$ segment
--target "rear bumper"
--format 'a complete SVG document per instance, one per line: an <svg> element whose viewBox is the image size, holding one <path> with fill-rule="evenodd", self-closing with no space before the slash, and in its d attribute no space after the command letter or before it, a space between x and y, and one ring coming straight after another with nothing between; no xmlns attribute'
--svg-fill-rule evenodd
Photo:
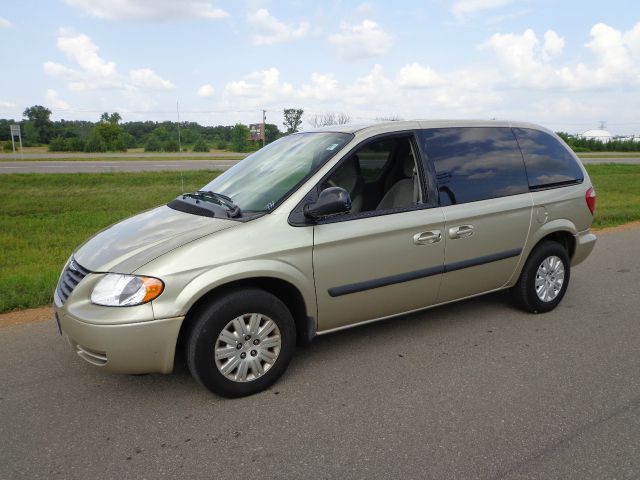
<svg viewBox="0 0 640 480"><path fill-rule="evenodd" d="M170 373L173 369L175 349L180 328L184 317L180 317L131 323L111 324L100 324L88 323L74 317L60 308L54 307L58 316L62 331L68 338L76 354L93 365L111 372L132 374L147 373Z"/></svg>
<svg viewBox="0 0 640 480"><path fill-rule="evenodd" d="M575 235L575 250L571 261L571 265L574 266L583 262L591 253L597 241L597 237L589 229Z"/></svg>

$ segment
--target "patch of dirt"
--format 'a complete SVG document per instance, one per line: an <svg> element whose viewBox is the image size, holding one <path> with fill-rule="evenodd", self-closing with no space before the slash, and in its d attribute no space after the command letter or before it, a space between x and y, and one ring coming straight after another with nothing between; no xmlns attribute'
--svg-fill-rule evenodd
<svg viewBox="0 0 640 480"><path fill-rule="evenodd" d="M0 314L0 328L10 327L24 324L48 321L53 321L54 314L51 306L45 306L26 310L14 311Z"/></svg>
<svg viewBox="0 0 640 480"><path fill-rule="evenodd" d="M621 225L600 229L594 229L594 232L599 233L609 233L618 232L636 229L640 229L640 221L636 221Z"/></svg>

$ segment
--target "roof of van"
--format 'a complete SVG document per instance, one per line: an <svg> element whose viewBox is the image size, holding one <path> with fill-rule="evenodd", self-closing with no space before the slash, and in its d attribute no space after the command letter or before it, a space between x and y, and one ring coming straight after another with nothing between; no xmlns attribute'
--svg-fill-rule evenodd
<svg viewBox="0 0 640 480"><path fill-rule="evenodd" d="M304 132L335 132L354 133L371 129L383 131L404 130L419 128L439 128L462 127L510 127L533 128L539 130L548 130L535 124L524 122L505 120L453 120L418 120L398 121L376 122L357 124L334 125L307 130Z"/></svg>

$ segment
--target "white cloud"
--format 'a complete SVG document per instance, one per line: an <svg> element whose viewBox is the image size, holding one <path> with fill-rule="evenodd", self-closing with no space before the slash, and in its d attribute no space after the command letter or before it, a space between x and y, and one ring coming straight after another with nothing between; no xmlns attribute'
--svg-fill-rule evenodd
<svg viewBox="0 0 640 480"><path fill-rule="evenodd" d="M371 4L367 2L364 2L357 6L355 12L362 18L370 18L376 14L376 8Z"/></svg>
<svg viewBox="0 0 640 480"><path fill-rule="evenodd" d="M71 31L67 29L63 29L59 33L57 41L57 48L61 51L69 58L73 60L85 71L100 76L108 77L114 75L117 65L113 62L108 62L102 59L98 54L99 49L86 34L75 34Z"/></svg>
<svg viewBox="0 0 640 480"><path fill-rule="evenodd" d="M359 24L354 25L346 23L342 23L339 33L329 36L329 42L333 44L337 49L338 55L345 60L351 60L376 56L383 55L389 51L392 45L392 39L391 35L384 31L375 21L365 19Z"/></svg>
<svg viewBox="0 0 640 480"><path fill-rule="evenodd" d="M558 57L562 55L565 44L565 42L563 38L559 36L556 32L552 30L547 30L544 35L544 43L542 51L542 56L545 61L548 61L554 58Z"/></svg>
<svg viewBox="0 0 640 480"><path fill-rule="evenodd" d="M46 105L53 110L68 110L72 107L65 101L61 99L56 91L52 89L48 89L46 93Z"/></svg>
<svg viewBox="0 0 640 480"><path fill-rule="evenodd" d="M451 11L455 17L459 20L463 19L468 16L484 10L493 10L507 5L513 2L511 0L459 0L454 2L451 8Z"/></svg>
<svg viewBox="0 0 640 480"><path fill-rule="evenodd" d="M200 86L197 91L197 95L201 97L211 97L214 95L215 91L214 87L212 85L208 84L203 84L205 85Z"/></svg>
<svg viewBox="0 0 640 480"><path fill-rule="evenodd" d="M64 0L68 5L78 7L90 16L118 21L130 21L153 22L169 21L177 19L194 18L216 19L228 17L228 13L222 9L215 7L213 2L200 0L183 0L179 1L169 0Z"/></svg>
<svg viewBox="0 0 640 480"><path fill-rule="evenodd" d="M444 81L442 77L429 67L425 67L416 62L408 64L401 68L397 76L397 81L400 86L406 88L427 88L441 85Z"/></svg>
<svg viewBox="0 0 640 480"><path fill-rule="evenodd" d="M76 92L81 92L99 89L143 90L166 90L176 88L170 81L162 78L152 70L148 68L131 69L127 75L119 74L115 62L103 59L99 54L99 49L87 35L76 33L68 29L61 29L58 33L57 48L75 64L73 68L49 60L42 65L45 73L51 76L67 79L69 89Z"/></svg>
<svg viewBox="0 0 640 480"><path fill-rule="evenodd" d="M128 72L132 85L147 89L166 90L174 89L175 87L170 81L163 79L157 74L149 68L143 68L139 69L135 69Z"/></svg>
<svg viewBox="0 0 640 480"><path fill-rule="evenodd" d="M481 49L492 50L496 56L505 73L520 85L538 87L548 86L553 79L553 70L543 56L537 36L532 29L528 29L522 34L506 34L496 33L480 46Z"/></svg>
<svg viewBox="0 0 640 480"><path fill-rule="evenodd" d="M5 18L0 16L0 28L9 28L13 27L13 25L10 21Z"/></svg>
<svg viewBox="0 0 640 480"><path fill-rule="evenodd" d="M544 89L561 89L580 90L606 87L619 84L640 85L640 23L636 24L632 30L624 33L606 24L600 23L593 26L590 31L591 41L585 45L592 53L595 60L593 64L580 63L573 65L556 65L563 53L565 40L552 30L545 32L542 44L533 30L528 28L523 34L506 34L496 33L480 46L481 49L491 50L495 55L502 71L504 79L517 86Z"/></svg>
<svg viewBox="0 0 640 480"><path fill-rule="evenodd" d="M358 105L377 104L384 98L384 102L392 102L396 92L394 82L385 76L382 65L376 64L368 75L359 78L349 87L345 91L344 100L349 103Z"/></svg>
<svg viewBox="0 0 640 480"><path fill-rule="evenodd" d="M0 101L0 109L12 109L17 107L17 105L15 103L6 101Z"/></svg>
<svg viewBox="0 0 640 480"><path fill-rule="evenodd" d="M277 68L273 67L266 70L250 73L240 80L227 83L224 90L224 97L229 102L250 105L272 105L279 102L300 101L325 101L338 98L337 82L332 74L312 73L310 82L295 87L292 83L280 81L280 72Z"/></svg>
<svg viewBox="0 0 640 480"><path fill-rule="evenodd" d="M254 13L248 14L248 22L254 30L253 41L254 45L270 45L276 43L292 41L305 36L309 30L309 24L306 22L302 22L297 25L283 23L273 16L264 8L260 8Z"/></svg>
<svg viewBox="0 0 640 480"><path fill-rule="evenodd" d="M407 118L437 116L437 111L442 116L462 116L477 115L499 102L501 98L493 91L494 75L484 67L470 67L466 70L459 70L440 74L417 63L411 63L392 75L387 75L382 65L377 64L367 73L357 78L349 84L340 84L333 74L313 73L309 82L297 85L282 79L280 71L275 67L265 70L251 73L239 80L227 83L222 97L228 105L256 108L261 107L279 109L294 103L303 107L308 114L325 111L329 108L350 113L355 122L361 119L372 120L381 116L397 114ZM408 85L425 85L424 73L427 72L430 88L407 88ZM398 78L407 78L406 87L400 85Z"/></svg>

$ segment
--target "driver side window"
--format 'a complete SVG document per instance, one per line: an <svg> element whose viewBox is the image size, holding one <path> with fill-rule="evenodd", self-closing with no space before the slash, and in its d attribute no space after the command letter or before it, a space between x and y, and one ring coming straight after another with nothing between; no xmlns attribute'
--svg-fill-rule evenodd
<svg viewBox="0 0 640 480"><path fill-rule="evenodd" d="M344 160L338 168L322 185L322 189L335 186L343 188L349 193L352 203L351 214L356 214L361 212L389 210L409 207L422 202L422 192L413 144L409 137L387 137L369 143L359 149Z"/></svg>

